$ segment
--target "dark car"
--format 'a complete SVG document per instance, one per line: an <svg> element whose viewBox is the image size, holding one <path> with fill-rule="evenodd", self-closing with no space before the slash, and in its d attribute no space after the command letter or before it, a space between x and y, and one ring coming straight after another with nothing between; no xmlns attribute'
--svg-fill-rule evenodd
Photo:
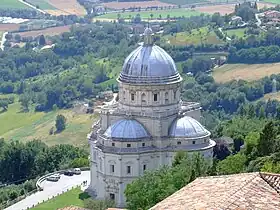
<svg viewBox="0 0 280 210"><path fill-rule="evenodd" d="M74 172L70 170L68 170L64 172L64 175L69 176L73 176L74 174Z"/></svg>

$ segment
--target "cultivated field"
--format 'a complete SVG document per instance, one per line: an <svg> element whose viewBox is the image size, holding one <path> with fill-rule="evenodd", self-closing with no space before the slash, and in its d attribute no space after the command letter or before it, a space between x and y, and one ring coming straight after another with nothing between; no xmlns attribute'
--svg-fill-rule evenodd
<svg viewBox="0 0 280 210"><path fill-rule="evenodd" d="M202 14L201 13L194 10L189 9L185 9L181 8L183 9L158 10L134 12L129 12L119 13L120 17L126 19L130 19L130 18L135 16L138 14L140 14L141 18L144 19L150 19L152 13L152 19L156 19L161 17L161 19L167 19L168 14L171 17L169 18L180 17L184 16L187 17L198 15ZM113 20L118 18L118 13L109 13L97 17L95 18L96 20L100 19L105 20L103 19L108 19Z"/></svg>
<svg viewBox="0 0 280 210"><path fill-rule="evenodd" d="M191 33L187 32L181 32L174 35L173 36L171 35L164 36L163 39L165 39L166 43L174 45L186 45L195 44L193 45L199 44L203 44L201 43L208 44L221 44L224 42L218 38L214 32L214 31L209 30L207 27L203 27L198 30L192 30Z"/></svg>
<svg viewBox="0 0 280 210"><path fill-rule="evenodd" d="M48 0L27 0L25 1L35 6L37 6L40 8L38 9L47 10L53 10L56 8L54 7L48 3Z"/></svg>
<svg viewBox="0 0 280 210"><path fill-rule="evenodd" d="M0 31L11 31L18 30L20 26L19 24L0 24Z"/></svg>
<svg viewBox="0 0 280 210"><path fill-rule="evenodd" d="M46 0L50 5L57 9L58 10L47 10L45 11L53 15L58 15L75 14L79 16L82 16L86 14L86 11L83 6L80 5L77 1L78 0Z"/></svg>
<svg viewBox="0 0 280 210"><path fill-rule="evenodd" d="M157 1L153 1L135 2L111 2L101 4L108 8L115 9L121 9L125 8L126 9L135 7L139 7L143 8L157 6L162 7L175 6L172 4L165 3L155 0Z"/></svg>
<svg viewBox="0 0 280 210"><path fill-rule="evenodd" d="M261 99L268 100L270 99L271 100L276 100L280 101L280 92L277 92L273 93L265 94L263 98Z"/></svg>
<svg viewBox="0 0 280 210"><path fill-rule="evenodd" d="M53 27L41 30L28 31L24 32L16 33L18 34L22 37L30 37L28 36L36 37L43 34L43 35L48 36L52 36L61 34L65 32L69 32L71 27L72 26L60 26L56 27Z"/></svg>
<svg viewBox="0 0 280 210"><path fill-rule="evenodd" d="M22 3L17 0L0 0L0 7L1 9L12 8L28 8L28 6L26 6L26 5Z"/></svg>
<svg viewBox="0 0 280 210"><path fill-rule="evenodd" d="M241 80L251 81L258 80L266 76L269 76L273 74L280 74L280 63L271 63L269 64L251 64L253 65L245 64L226 64L221 67L214 69L213 76L216 82L223 83L233 80L238 80L243 79Z"/></svg>
<svg viewBox="0 0 280 210"><path fill-rule="evenodd" d="M234 12L235 4L229 4L225 5L218 5L208 6L196 7L196 10L200 12L206 13L213 14L217 12L218 12L223 15L232 13ZM259 10L260 9L265 7L270 8L268 7L273 7L276 5L269 3L261 3L257 2ZM279 1L280 3L280 0Z"/></svg>

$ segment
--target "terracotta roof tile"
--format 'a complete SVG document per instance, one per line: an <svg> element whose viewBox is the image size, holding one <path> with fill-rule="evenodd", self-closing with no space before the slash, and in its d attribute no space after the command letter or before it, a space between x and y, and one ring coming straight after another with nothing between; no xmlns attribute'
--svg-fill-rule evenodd
<svg viewBox="0 0 280 210"><path fill-rule="evenodd" d="M221 176L205 177L196 179L196 180L184 187L150 209L153 210L186 210L184 209L193 210L244 210L280 210L280 195L278 194L280 190L280 175L264 173L245 173L241 174Z"/></svg>

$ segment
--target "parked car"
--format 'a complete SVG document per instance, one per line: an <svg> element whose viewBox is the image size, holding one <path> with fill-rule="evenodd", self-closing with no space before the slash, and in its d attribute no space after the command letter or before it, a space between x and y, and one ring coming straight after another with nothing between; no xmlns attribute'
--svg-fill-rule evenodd
<svg viewBox="0 0 280 210"><path fill-rule="evenodd" d="M69 176L73 176L74 174L74 172L70 170L66 170L64 173L64 175Z"/></svg>
<svg viewBox="0 0 280 210"><path fill-rule="evenodd" d="M54 176L58 178L59 180L60 178L60 174L58 173L51 175Z"/></svg>
<svg viewBox="0 0 280 210"><path fill-rule="evenodd" d="M81 169L79 168L74 168L73 170L74 174L79 175L81 174Z"/></svg>
<svg viewBox="0 0 280 210"><path fill-rule="evenodd" d="M60 179L56 176L52 175L50 176L49 176L45 179L48 181L55 181L55 182L59 180Z"/></svg>

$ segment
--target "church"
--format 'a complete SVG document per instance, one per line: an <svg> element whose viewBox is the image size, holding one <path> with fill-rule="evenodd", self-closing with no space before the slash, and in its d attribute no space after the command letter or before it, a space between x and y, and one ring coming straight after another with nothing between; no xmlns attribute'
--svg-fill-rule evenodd
<svg viewBox="0 0 280 210"><path fill-rule="evenodd" d="M210 132L202 126L199 122L201 115L200 103L181 101L181 89L182 79L171 56L153 42L153 33L150 28L146 28L143 35L145 41L125 59L122 70L117 80L119 87L118 100L103 106L100 112L100 120L92 126L92 132L88 135L88 139L90 146L91 182L88 191L98 199L102 199L109 198L115 200L118 207L125 207L126 199L124 193L126 186L141 175L147 170L153 170L165 165L171 165L173 158L177 151L199 152L203 157L211 159L213 155L213 149L215 142L210 139Z"/></svg>

